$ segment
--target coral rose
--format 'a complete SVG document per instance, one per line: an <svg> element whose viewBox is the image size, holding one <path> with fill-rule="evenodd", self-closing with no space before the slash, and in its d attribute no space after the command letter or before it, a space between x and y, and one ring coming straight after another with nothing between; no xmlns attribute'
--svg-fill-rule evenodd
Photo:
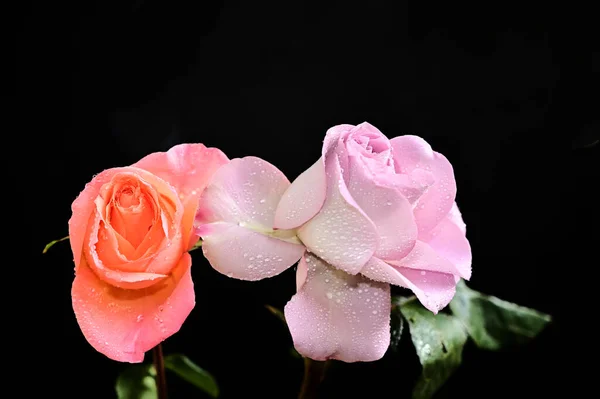
<svg viewBox="0 0 600 399"><path fill-rule="evenodd" d="M94 177L72 204L72 216L69 222L70 241L75 263L75 277L72 287L72 303L77 320L85 337L94 348L114 360L134 363L143 361L144 353L179 330L195 304L193 285L190 272L191 258L188 252L199 238L193 231L194 216L197 210L199 197L217 169L229 161L220 150L199 144L182 144L163 152L148 155L130 167L108 169Z"/></svg>

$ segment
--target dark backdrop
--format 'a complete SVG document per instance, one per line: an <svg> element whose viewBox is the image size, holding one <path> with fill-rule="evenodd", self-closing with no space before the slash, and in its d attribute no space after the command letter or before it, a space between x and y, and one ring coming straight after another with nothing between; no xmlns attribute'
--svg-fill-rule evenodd
<svg viewBox="0 0 600 399"><path fill-rule="evenodd" d="M591 10L495 5L473 7L370 0L356 6L348 2L176 2L142 0L111 2L47 2L24 6L16 16L18 129L8 134L22 154L8 154L9 173L27 186L14 194L34 201L25 208L27 255L6 280L6 289L20 289L16 332L28 342L13 347L23 365L13 368L25 393L48 391L60 397L111 398L115 378L125 366L94 351L81 334L71 309L70 296L73 268L69 246L64 242L42 257L40 252L46 242L66 235L71 203L93 175L106 168L131 164L146 154L190 141L220 148L231 158L255 154L278 166L291 180L318 158L326 129L336 124L370 122L390 137L410 133L423 137L454 164L459 201L473 250L472 288L552 314L555 322L532 344L499 353L480 352L470 344L464 350L464 364L443 389L439 397L535 397L581 389L588 381L581 358L592 359L597 333L592 324L592 308L599 300L592 286L598 257L591 258L598 201L596 195L598 146L591 146L598 138L598 44ZM255 283L232 280L212 270L199 251L193 254L197 305L179 333L165 342L165 352L184 352L218 378L224 398L266 397L293 398L300 384L302 363L287 354L291 341L286 328L263 308L264 303L282 307L294 292L294 271L289 270L279 277ZM407 339L401 352L374 363L343 365L332 371L323 387L325 397L406 397L418 372L418 361ZM193 397L194 391L173 377L169 380L172 398Z"/></svg>

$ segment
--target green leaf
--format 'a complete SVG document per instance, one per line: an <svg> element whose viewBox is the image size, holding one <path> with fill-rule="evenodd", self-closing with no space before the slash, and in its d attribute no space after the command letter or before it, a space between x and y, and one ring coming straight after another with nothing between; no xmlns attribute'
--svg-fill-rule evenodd
<svg viewBox="0 0 600 399"><path fill-rule="evenodd" d="M394 306L391 313L391 318L390 322L391 326L390 349L394 352L398 352L401 339L404 328L405 323L401 313L398 306Z"/></svg>
<svg viewBox="0 0 600 399"><path fill-rule="evenodd" d="M66 240L69 239L69 236L67 236L56 240L54 240L48 243L43 250L43 254L47 253L49 249L53 247L54 245L58 243Z"/></svg>
<svg viewBox="0 0 600 399"><path fill-rule="evenodd" d="M486 295L471 289L461 280L457 286L457 291L450 305L451 312L462 321L471 337L478 347L489 350L498 350L504 347L529 341L541 332L551 320L551 316L532 309L511 303L492 296Z"/></svg>
<svg viewBox="0 0 600 399"><path fill-rule="evenodd" d="M157 399L158 397L157 388L155 379L156 373L154 367L150 364L141 364L139 365L134 365L127 368L118 376L115 387L118 399Z"/></svg>
<svg viewBox="0 0 600 399"><path fill-rule="evenodd" d="M212 397L217 398L219 394L219 389L215 379L211 374L204 370L194 363L187 357L181 354L173 354L165 357L164 360L165 368L173 372L183 379L207 393Z"/></svg>
<svg viewBox="0 0 600 399"><path fill-rule="evenodd" d="M434 314L425 308L415 298L407 299L396 299L402 314L406 319L408 323L412 341L422 366L422 373L413 390L413 399L424 399L431 398L448 379L461 363L462 359L462 351L468 336L461 322L455 317L445 314Z"/></svg>

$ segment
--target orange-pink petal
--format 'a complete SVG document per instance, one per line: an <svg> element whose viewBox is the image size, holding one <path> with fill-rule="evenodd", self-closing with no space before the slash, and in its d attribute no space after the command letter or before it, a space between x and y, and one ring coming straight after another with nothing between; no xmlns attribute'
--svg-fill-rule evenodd
<svg viewBox="0 0 600 399"><path fill-rule="evenodd" d="M99 279L90 268L82 257L72 288L72 303L78 323L86 339L96 350L117 361L136 363L144 361L144 353L178 331L195 305L193 285L190 272L191 256L185 252L171 275L164 280L147 288L133 290L117 288Z"/></svg>
<svg viewBox="0 0 600 399"><path fill-rule="evenodd" d="M179 194L185 210L182 224L183 240L191 247L197 240L197 236L193 236L192 230L199 199L202 192L211 180L216 170L230 161L221 150L214 148L208 148L202 144L181 144L173 147L166 152L156 152L143 158L132 166L147 170L171 184Z"/></svg>

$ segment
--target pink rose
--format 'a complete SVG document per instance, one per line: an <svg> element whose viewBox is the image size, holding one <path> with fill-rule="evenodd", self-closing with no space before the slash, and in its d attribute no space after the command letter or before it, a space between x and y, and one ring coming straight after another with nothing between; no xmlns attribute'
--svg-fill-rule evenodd
<svg viewBox="0 0 600 399"><path fill-rule="evenodd" d="M215 269L236 278L256 280L278 274L294 263L306 249L297 269L297 293L285 307L286 319L297 350L303 355L317 360L336 359L348 362L378 360L389 347L390 325L390 283L411 289L425 306L435 313L447 305L455 293L455 286L460 277L468 279L470 275L471 252L465 233L465 226L454 202L456 190L452 167L445 157L433 151L425 141L415 136L403 136L389 140L373 126L365 123L357 126L342 125L331 128L325 138L321 158L290 185L276 167L254 158L255 168L246 167L244 160L234 161L219 170L201 198L199 234L203 237L205 254ZM257 179L257 169L269 171L269 177ZM273 263L274 256L281 260Z"/></svg>
<svg viewBox="0 0 600 399"><path fill-rule="evenodd" d="M77 320L85 337L94 348L115 361L143 362L144 353L179 330L195 304L193 285L190 272L191 258L188 252L198 239L193 225L200 195L215 171L229 160L220 150L199 144L182 144L172 148L167 152L152 153L130 167L108 169L94 177L72 204L73 213L69 223L70 241L75 263L75 278L72 288L72 303Z"/></svg>
<svg viewBox="0 0 600 399"><path fill-rule="evenodd" d="M423 139L415 136L402 136L389 140L376 128L367 123L356 126L346 125L336 126L327 132L321 158L309 169L298 177L282 197L275 214L275 228L296 229L298 236L309 252L298 267L298 292L286 306L285 314L297 351L314 359L375 360L383 356L389 344L390 293L388 283L411 289L423 305L435 313L448 304L454 295L456 283L460 278L469 279L471 274L471 250L465 235L465 225L455 204L456 188L452 167L444 156L433 151ZM325 339L314 339L321 334Z"/></svg>

